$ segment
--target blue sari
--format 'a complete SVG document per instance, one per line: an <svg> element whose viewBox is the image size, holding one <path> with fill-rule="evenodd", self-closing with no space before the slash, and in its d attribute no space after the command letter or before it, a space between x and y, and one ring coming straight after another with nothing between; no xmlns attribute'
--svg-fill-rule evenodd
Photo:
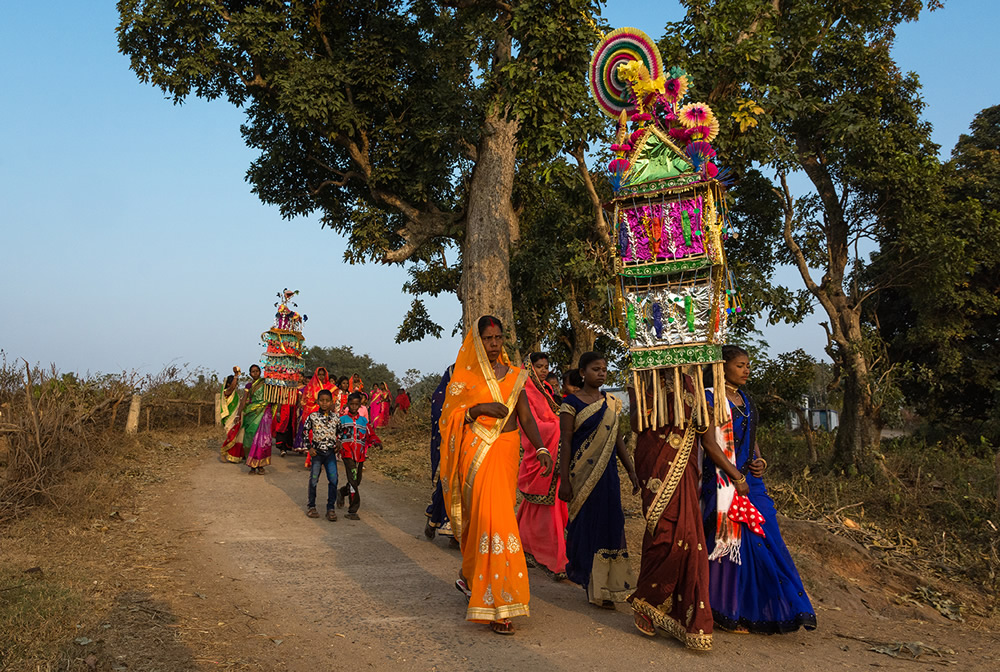
<svg viewBox="0 0 1000 672"><path fill-rule="evenodd" d="M622 601L636 586L629 559L624 530L625 519L621 503L620 481L615 448L621 405L615 397L604 394L600 400L588 405L572 394L564 398L560 413L570 415L575 419L569 468L574 499L569 503L569 522L566 533L567 577L572 581L585 587L591 602L600 606L607 601Z"/></svg>
<svg viewBox="0 0 1000 672"><path fill-rule="evenodd" d="M434 487L430 503L426 509L425 514L429 519L427 524L429 528L444 536L453 536L444 500L439 471L441 435L439 425L443 405L454 366L449 366L444 374L431 398L431 438L430 445L431 479Z"/></svg>
<svg viewBox="0 0 1000 672"><path fill-rule="evenodd" d="M794 563L781 536L775 506L762 479L749 473L748 465L754 456L757 416L756 410L748 396L740 391L744 404L739 408L730 401L730 411L733 418L735 465L745 474L749 488L748 498L765 520L763 537L753 533L742 523L739 548L740 564L725 556L709 562L709 596L715 622L725 630L744 628L753 633L770 634L793 632L802 627L811 630L816 628L816 616ZM706 452L704 458L701 495L707 552L711 556L716 544L717 511L716 466ZM709 389L706 394L709 404L714 405L713 392Z"/></svg>

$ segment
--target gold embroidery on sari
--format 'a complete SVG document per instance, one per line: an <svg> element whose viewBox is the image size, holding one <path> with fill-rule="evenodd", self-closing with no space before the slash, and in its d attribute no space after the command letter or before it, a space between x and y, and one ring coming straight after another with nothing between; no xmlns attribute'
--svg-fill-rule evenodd
<svg viewBox="0 0 1000 672"><path fill-rule="evenodd" d="M669 609L666 602L658 609L641 598L633 601L632 606L635 611L649 618L655 626L661 629L681 642L689 649L699 651L709 651L712 647L712 634L705 634L701 628L697 634L687 632L685 627L668 615Z"/></svg>
<svg viewBox="0 0 1000 672"><path fill-rule="evenodd" d="M647 528L650 533L654 533L661 517L667 506L670 502L682 477L689 460L690 454L695 442L696 435L693 424L689 424L685 432L682 444L669 468L662 485L652 501L646 514ZM681 545L683 540L679 540L677 545Z"/></svg>
<svg viewBox="0 0 1000 672"><path fill-rule="evenodd" d="M620 401L608 393L606 410L597 428L571 458L570 477L573 488L573 497L569 504L569 520L573 521L601 477L609 461L613 457L618 431L618 419L620 411ZM575 430L604 407L604 398L588 406L576 416ZM583 474L575 476L578 469L588 470Z"/></svg>

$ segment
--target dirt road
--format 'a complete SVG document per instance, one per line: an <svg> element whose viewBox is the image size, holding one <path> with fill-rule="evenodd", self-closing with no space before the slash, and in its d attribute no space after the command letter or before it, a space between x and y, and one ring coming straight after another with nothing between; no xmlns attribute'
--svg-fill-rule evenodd
<svg viewBox="0 0 1000 672"><path fill-rule="evenodd" d="M184 668L217 669L222 666L271 670L633 670L715 670L722 664L748 670L857 669L875 667L925 670L959 665L964 669L997 670L1000 652L997 636L936 618L925 609L903 618L880 614L870 588L859 588L866 578L817 583L806 576L821 569L824 554L802 560L803 575L818 609L819 631L769 637L717 633L712 653L689 653L670 637L646 638L635 632L626 605L613 612L590 607L576 585L556 582L531 569L531 617L516 620L519 630L514 637L497 636L484 626L464 622L464 599L452 585L461 559L444 538L429 542L423 535L424 488L391 480L372 471L365 475L361 521L310 519L304 515L307 480L301 457L276 458L265 476L249 476L241 466L219 462L216 455L206 452L151 500L142 515L147 531L161 538L159 550L172 576L167 603L180 620L175 641L186 650ZM922 642L942 650L942 656L926 652L916 664L870 651L871 645L853 637L891 642ZM214 645L240 661L200 654ZM319 509L325 505L325 483L320 482Z"/></svg>

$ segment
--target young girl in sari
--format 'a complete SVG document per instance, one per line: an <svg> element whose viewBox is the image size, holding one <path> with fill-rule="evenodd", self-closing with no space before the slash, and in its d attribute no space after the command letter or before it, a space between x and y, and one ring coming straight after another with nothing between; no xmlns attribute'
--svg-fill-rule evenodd
<svg viewBox="0 0 1000 672"><path fill-rule="evenodd" d="M263 467L270 463L272 432L271 412L264 398L264 381L261 377L261 368L255 364L248 369L251 380L246 386L246 390L237 415L237 422L242 422L246 452L246 463L250 470L251 475L264 473Z"/></svg>
<svg viewBox="0 0 1000 672"><path fill-rule="evenodd" d="M226 433L226 437L221 449L221 457L230 462L237 463L243 461L242 425L237 421L240 404L240 396L238 392L239 378L240 371L239 367L233 367L233 374L227 377L222 387L220 416Z"/></svg>
<svg viewBox="0 0 1000 672"><path fill-rule="evenodd" d="M722 350L725 378L706 391L709 404L728 403L731 417L721 428L711 424L701 439L705 454L701 494L710 573L710 600L715 622L725 630L769 634L792 632L804 627L809 630L816 628L816 616L793 561L782 539L776 518L776 509L762 478L767 465L756 442L757 412L750 397L741 388L749 378L749 358L746 351L735 346L725 346Z"/></svg>
<svg viewBox="0 0 1000 672"><path fill-rule="evenodd" d="M565 578L566 557L565 532L568 516L567 504L556 497L559 481L557 472L558 464L546 476L538 454L523 433L521 440L523 454L518 475L518 488L523 498L517 516L522 543L528 562L540 567L558 579ZM549 366L548 356L541 352L534 352L525 359L524 368L530 376L524 388L530 408L546 450L545 455L558 455L560 434L558 411L559 406L546 382Z"/></svg>
<svg viewBox="0 0 1000 672"><path fill-rule="evenodd" d="M639 487L632 460L625 448L619 425L622 404L617 398L601 391L607 372L606 357L598 352L587 352L580 357L579 370L583 380L583 389L564 398L560 415L561 441L559 498L569 503L566 548L568 560L566 572L569 579L585 587L590 603L613 610L615 601L624 600L635 585L624 534L625 519L621 504L620 481L615 454L625 468L633 485L633 494L638 493Z"/></svg>
<svg viewBox="0 0 1000 672"><path fill-rule="evenodd" d="M650 429L652 410L658 399L670 399L673 393L673 377L665 379L658 371L655 380L660 389L654 399L652 386L647 389L644 403L640 406L634 387L628 387L632 430L637 433L635 468L641 487L641 501L646 522L643 539L639 575L635 592L630 597L635 627L644 634L655 637L657 628L676 638L692 650L706 651L712 648L713 619L709 597L709 571L699 500L699 454L696 444L697 431L691 421L694 385L690 375L683 376L683 416L677 418L673 404L661 404L658 410L666 413L667 422ZM643 409L645 430L639 432L639 408Z"/></svg>
<svg viewBox="0 0 1000 672"><path fill-rule="evenodd" d="M536 451L546 453L524 392L527 373L512 366L503 349L503 330L498 318L484 315L467 334L457 358L442 409L440 428L442 439L440 473L445 501L456 538L460 539L462 566L456 586L468 597L467 620L487 624L498 634L511 635L514 631L510 618L529 614L529 589L526 565L514 512L516 481L520 448L518 421ZM539 455L547 473L552 473L551 457Z"/></svg>

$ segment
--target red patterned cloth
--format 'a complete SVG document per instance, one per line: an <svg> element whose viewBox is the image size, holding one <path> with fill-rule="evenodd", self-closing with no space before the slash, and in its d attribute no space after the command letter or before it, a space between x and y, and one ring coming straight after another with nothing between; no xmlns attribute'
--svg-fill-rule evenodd
<svg viewBox="0 0 1000 672"><path fill-rule="evenodd" d="M746 523L750 531L762 537L766 537L761 525L766 522L763 517L746 496L740 495L736 495L733 499L732 503L728 511L728 518L735 523Z"/></svg>

